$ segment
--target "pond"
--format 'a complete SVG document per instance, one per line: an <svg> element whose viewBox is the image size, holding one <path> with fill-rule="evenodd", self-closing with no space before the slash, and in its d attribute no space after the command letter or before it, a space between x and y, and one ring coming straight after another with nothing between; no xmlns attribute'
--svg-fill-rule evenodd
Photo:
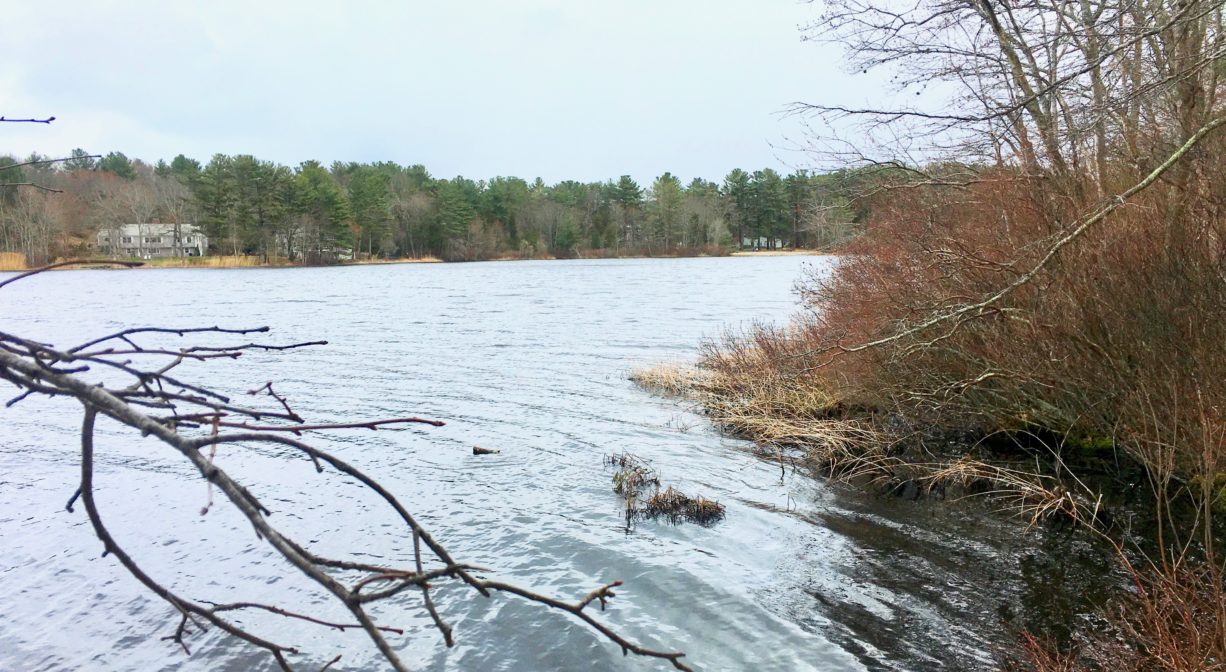
<svg viewBox="0 0 1226 672"><path fill-rule="evenodd" d="M626 583L601 617L629 638L652 648L686 651L689 664L700 670L990 670L996 647L1010 645L1009 627L1076 621L1098 594L1088 577L1104 570L1076 537L1030 532L971 503L910 501L843 490L754 456L751 444L720 435L687 404L648 395L626 379L632 366L695 359L700 340L759 321L782 322L796 307L792 286L804 264L830 265L824 257L721 258L420 264L301 269L62 271L27 279L0 292L0 330L65 346L130 326L270 326L263 343L326 339L329 345L186 367L189 375L237 395L270 381L310 420L325 422L417 415L444 420L446 427L344 432L310 439L377 477L407 505L459 561L488 567L489 574L571 600L614 578ZM78 479L79 410L70 400L29 399L0 414L0 670L273 670L270 656L214 631L188 639L192 655L161 639L178 624L172 608L148 594L101 548L82 512L64 511ZM189 597L218 601L249 599L343 619L320 590L279 563L239 517L222 505L201 516L210 492L186 462L162 445L101 421L97 449L99 506L114 532L152 575ZM414 595L377 612L379 622L407 630L391 641L414 670L657 670L668 663L630 657L565 614L503 595L487 599L447 583L435 592L440 609L455 628L457 645L447 650ZM406 538L363 489L289 455L225 447L219 463L253 488L278 523L326 554L363 558L404 557ZM726 519L710 527L643 520L628 530L603 457L626 450L650 461L667 483L726 504ZM302 669L318 669L339 653L335 670L383 669L365 635L253 615L242 620L272 639L299 646ZM473 455L473 445L499 450L495 455Z"/></svg>

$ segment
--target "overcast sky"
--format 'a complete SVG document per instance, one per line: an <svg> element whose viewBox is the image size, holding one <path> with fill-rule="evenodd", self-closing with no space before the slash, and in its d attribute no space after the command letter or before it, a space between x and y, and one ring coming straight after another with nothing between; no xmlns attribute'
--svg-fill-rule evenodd
<svg viewBox="0 0 1226 672"><path fill-rule="evenodd" d="M805 156L790 150L802 134L800 123L779 114L791 100L863 103L863 82L844 74L840 53L834 47L801 40L800 27L816 19L818 6L792 0L507 0L349 2L315 1L107 2L98 0L8 3L0 33L0 113L9 117L56 115L53 125L3 125L0 152L61 154L79 146L97 154L115 150L150 161L183 153L206 162L213 153L246 153L292 165L307 159L423 163L436 177L515 175L527 178L598 180L628 173L644 181L667 170L684 177L722 178L732 167L789 169L807 164Z"/></svg>

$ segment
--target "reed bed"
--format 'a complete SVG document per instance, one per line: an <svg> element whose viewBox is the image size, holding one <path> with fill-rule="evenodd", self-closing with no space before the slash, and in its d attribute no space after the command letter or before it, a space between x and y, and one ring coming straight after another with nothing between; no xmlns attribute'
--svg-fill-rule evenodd
<svg viewBox="0 0 1226 672"><path fill-rule="evenodd" d="M0 271L18 271L27 270L27 260L24 254L19 252L0 252Z"/></svg>
<svg viewBox="0 0 1226 672"><path fill-rule="evenodd" d="M174 267L209 268L244 268L274 266L288 266L293 264L285 257L264 257L256 255L221 255L219 256L189 257L170 257L145 260L145 266L157 268Z"/></svg>
<svg viewBox="0 0 1226 672"><path fill-rule="evenodd" d="M631 369L628 379L645 390L654 393L668 396L693 398L700 397L709 388L712 376L707 372L690 365L675 363L660 363Z"/></svg>

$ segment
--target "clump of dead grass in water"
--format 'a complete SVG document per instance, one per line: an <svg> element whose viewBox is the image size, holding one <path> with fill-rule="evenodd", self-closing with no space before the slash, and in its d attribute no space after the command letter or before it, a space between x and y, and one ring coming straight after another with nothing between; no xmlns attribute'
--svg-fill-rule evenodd
<svg viewBox="0 0 1226 672"><path fill-rule="evenodd" d="M726 507L718 502L701 496L691 497L677 490L671 485L661 491L660 474L643 459L626 452L604 456L604 465L616 467L612 478L614 491L623 497L625 504L625 514L627 526L631 526L636 518L643 517L653 519L662 517L674 525L684 522L692 522L705 526L710 526L723 519Z"/></svg>
<svg viewBox="0 0 1226 672"><path fill-rule="evenodd" d="M659 474L643 460L635 455L624 452L623 453L605 456L604 465L616 467L612 478L615 493L624 496L628 510L637 507L637 499L641 493L652 488L658 489L660 485Z"/></svg>
<svg viewBox="0 0 1226 672"><path fill-rule="evenodd" d="M642 514L652 518L662 517L674 525L684 521L693 522L705 526L711 525L723 519L725 514L725 507L716 501L707 499L701 496L692 498L670 486L662 491L658 490L646 499Z"/></svg>
<svg viewBox="0 0 1226 672"><path fill-rule="evenodd" d="M658 363L649 366L637 367L630 371L629 379L644 390L658 394L670 396L692 398L701 396L707 388L711 377L707 372L690 365L674 363Z"/></svg>

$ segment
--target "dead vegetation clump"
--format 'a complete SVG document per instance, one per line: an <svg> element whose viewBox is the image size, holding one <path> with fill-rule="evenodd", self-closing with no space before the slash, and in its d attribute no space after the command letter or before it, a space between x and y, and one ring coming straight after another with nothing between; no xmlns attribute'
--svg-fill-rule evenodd
<svg viewBox="0 0 1226 672"><path fill-rule="evenodd" d="M616 467L612 478L614 491L623 497L625 505L625 517L628 528L638 518L658 519L663 518L671 524L677 525L683 522L692 522L704 526L714 525L725 517L725 507L718 502L701 496L691 497L677 490L671 484L662 490L659 473L641 458L626 452L604 456L604 465Z"/></svg>
<svg viewBox="0 0 1226 672"><path fill-rule="evenodd" d="M709 526L723 519L725 514L725 507L716 501L707 499L701 496L691 498L670 485L662 491L658 490L648 497L642 509L643 515L652 518L662 517L670 523L675 525L681 522L692 522L705 526Z"/></svg>
<svg viewBox="0 0 1226 672"><path fill-rule="evenodd" d="M659 363L649 366L637 367L631 370L628 379L643 389L660 395L688 398L700 397L704 394L710 377L707 372L690 365L674 363Z"/></svg>
<svg viewBox="0 0 1226 672"><path fill-rule="evenodd" d="M635 507L640 493L661 487L658 473L639 457L626 452L604 456L604 465L616 467L613 478L614 491L624 497L627 503L627 508Z"/></svg>

